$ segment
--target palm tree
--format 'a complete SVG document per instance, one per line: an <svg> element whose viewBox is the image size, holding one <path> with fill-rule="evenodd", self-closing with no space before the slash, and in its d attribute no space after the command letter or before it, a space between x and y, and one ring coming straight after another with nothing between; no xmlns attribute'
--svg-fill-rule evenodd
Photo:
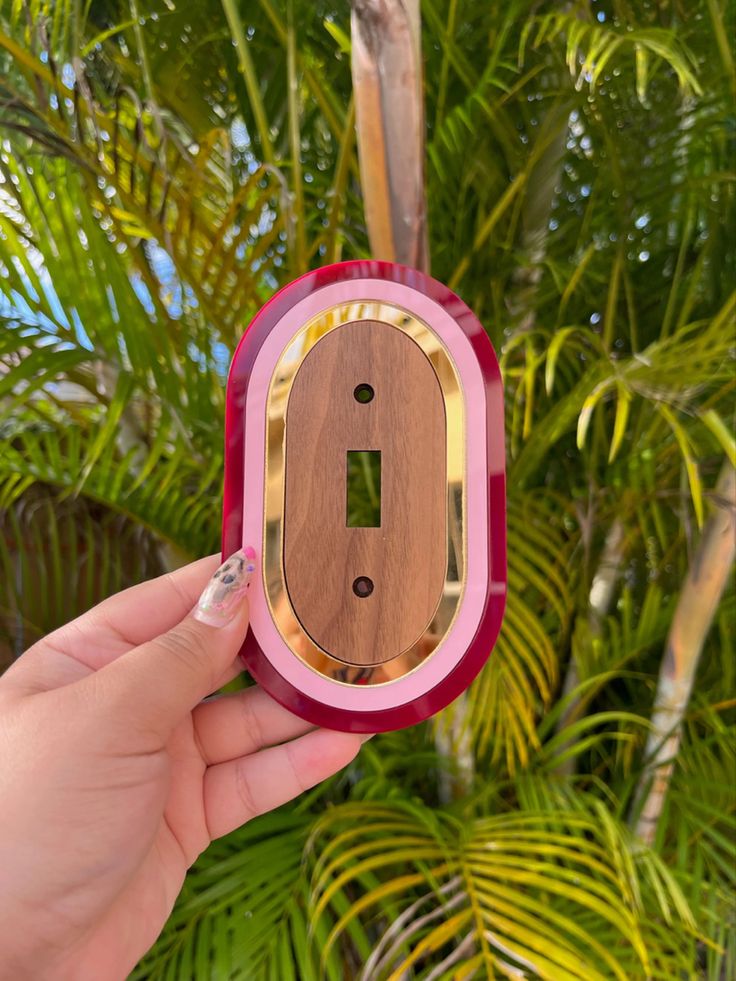
<svg viewBox="0 0 736 981"><path fill-rule="evenodd" d="M726 590L732 553L716 532L732 521L734 264L733 62L722 0L623 5L605 0L557 5L426 0L419 3L354 0L352 26L344 5L298 0L67 3L8 0L0 8L0 517L0 623L9 655L114 588L218 547L224 373L234 345L252 315L275 288L310 266L373 252L428 265L472 305L502 355L507 404L510 600L502 637L464 704L424 727L378 737L347 773L212 846L192 871L165 934L137 971L140 978L334 979L528 977L555 979L729 977L736 966L734 887L733 590ZM678 628L704 565L712 591L684 645ZM666 702L673 669L690 696ZM451 765L460 769L452 795L443 792Z"/></svg>

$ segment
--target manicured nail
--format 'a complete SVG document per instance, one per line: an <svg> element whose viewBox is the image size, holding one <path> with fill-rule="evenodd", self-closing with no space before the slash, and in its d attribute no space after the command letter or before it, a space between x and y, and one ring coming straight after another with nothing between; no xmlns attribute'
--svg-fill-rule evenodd
<svg viewBox="0 0 736 981"><path fill-rule="evenodd" d="M249 547L235 553L219 566L202 593L193 614L196 619L208 625L218 627L224 626L233 619L244 596L256 567L255 563L256 555L254 548Z"/></svg>

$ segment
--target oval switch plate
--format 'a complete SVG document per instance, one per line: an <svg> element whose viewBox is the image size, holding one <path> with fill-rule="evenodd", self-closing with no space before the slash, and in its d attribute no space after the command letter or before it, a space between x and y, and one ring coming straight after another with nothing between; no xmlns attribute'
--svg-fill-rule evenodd
<svg viewBox="0 0 736 981"><path fill-rule="evenodd" d="M446 287L418 271L388 263L362 261L337 264L309 273L278 292L253 319L232 360L227 393L223 555L250 543L262 560L250 590L251 625L241 655L252 676L284 706L315 724L356 732L382 731L415 723L440 710L468 686L489 656L501 625L506 591L505 496L502 387L497 360L483 328L465 304Z"/></svg>

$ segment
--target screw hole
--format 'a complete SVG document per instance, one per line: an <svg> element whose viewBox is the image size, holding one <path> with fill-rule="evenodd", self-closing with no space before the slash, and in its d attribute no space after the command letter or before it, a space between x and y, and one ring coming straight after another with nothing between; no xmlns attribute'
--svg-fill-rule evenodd
<svg viewBox="0 0 736 981"><path fill-rule="evenodd" d="M353 583L353 592L360 598L366 598L371 595L374 589L373 581L369 577L363 576L358 576Z"/></svg>
<svg viewBox="0 0 736 981"><path fill-rule="evenodd" d="M369 384L363 383L357 386L354 390L354 397L360 404L368 404L374 397L374 389Z"/></svg>

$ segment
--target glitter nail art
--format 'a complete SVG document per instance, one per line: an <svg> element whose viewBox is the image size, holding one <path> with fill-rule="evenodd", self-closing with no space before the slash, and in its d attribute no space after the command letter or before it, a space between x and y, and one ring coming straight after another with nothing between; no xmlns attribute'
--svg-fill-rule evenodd
<svg viewBox="0 0 736 981"><path fill-rule="evenodd" d="M196 620L212 626L223 626L232 620L244 596L256 567L255 563L256 555L255 550L249 547L235 553L219 566L201 595L193 614Z"/></svg>

